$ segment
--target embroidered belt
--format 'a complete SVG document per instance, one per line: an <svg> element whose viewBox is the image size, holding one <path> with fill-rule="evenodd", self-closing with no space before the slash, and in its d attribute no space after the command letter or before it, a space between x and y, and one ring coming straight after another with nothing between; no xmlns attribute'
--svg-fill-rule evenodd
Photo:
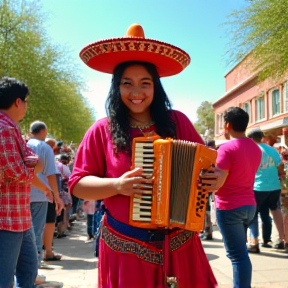
<svg viewBox="0 0 288 288"><path fill-rule="evenodd" d="M165 229L160 230L154 229L148 229L136 227L126 224L117 220L111 216L107 210L106 215L107 224L112 228L112 229L123 235L136 239L140 241L148 242L163 241L165 240L165 234L169 231Z"/></svg>
<svg viewBox="0 0 288 288"><path fill-rule="evenodd" d="M112 222L110 218L111 216L106 215L104 221L102 228L101 239L108 247L114 251L122 253L130 253L136 255L143 260L154 264L163 265L163 251L162 247L164 243L164 237L160 242L159 240L149 241L146 242L138 239L140 237L131 237L132 233L131 232L142 228L135 227L122 223L113 218ZM194 232L188 231L179 230L169 235L170 239L170 251L174 251L181 247L185 243L193 236ZM123 224L125 225L125 234L120 230ZM152 230L144 229L143 230L147 230L146 232L150 237L149 233L152 233ZM113 227L109 224L114 223ZM115 225L116 222L119 222L118 225ZM131 231L129 232L129 227L131 227ZM159 241L160 243L161 248L159 248ZM143 236L145 232L142 231ZM118 228L118 230L114 228ZM155 232L153 229L153 233Z"/></svg>

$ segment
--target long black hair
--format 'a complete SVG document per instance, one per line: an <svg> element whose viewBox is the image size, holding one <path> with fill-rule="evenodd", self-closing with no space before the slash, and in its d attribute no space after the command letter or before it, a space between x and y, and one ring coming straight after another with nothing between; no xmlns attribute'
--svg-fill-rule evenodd
<svg viewBox="0 0 288 288"><path fill-rule="evenodd" d="M128 109L122 101L119 87L122 76L126 68L133 65L141 65L145 67L147 71L151 76L154 84L154 96L150 108L152 118L156 126L156 133L162 137L170 137L174 138L176 135L176 126L171 116L171 104L163 88L157 71L155 65L146 62L136 61L130 61L118 64L114 71L108 96L106 103L106 112L109 119L110 129L112 140L116 148L116 152L123 151L129 152L131 148L130 134L129 131L130 130L128 114Z"/></svg>

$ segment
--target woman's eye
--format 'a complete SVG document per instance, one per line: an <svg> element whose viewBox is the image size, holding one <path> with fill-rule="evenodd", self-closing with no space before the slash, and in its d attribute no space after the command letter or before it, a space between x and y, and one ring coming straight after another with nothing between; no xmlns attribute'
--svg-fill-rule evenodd
<svg viewBox="0 0 288 288"><path fill-rule="evenodd" d="M151 82L143 82L142 85L146 86L151 85Z"/></svg>
<svg viewBox="0 0 288 288"><path fill-rule="evenodd" d="M131 85L131 83L126 81L122 81L124 82L121 82L121 84L127 86Z"/></svg>

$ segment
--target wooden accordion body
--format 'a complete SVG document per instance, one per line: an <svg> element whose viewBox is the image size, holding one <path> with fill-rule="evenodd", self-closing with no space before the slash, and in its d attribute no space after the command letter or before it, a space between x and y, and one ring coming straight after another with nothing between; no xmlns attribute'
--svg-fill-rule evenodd
<svg viewBox="0 0 288 288"><path fill-rule="evenodd" d="M176 227L187 230L199 232L203 229L208 195L199 184L199 178L201 171L210 169L216 160L217 152L203 145L182 140L162 139L158 136L144 137L134 138L132 146L132 169L139 167L143 167L143 178L149 178L154 177L153 184L149 185L143 184L143 193L134 194L130 200L130 207L129 224L133 226L150 229L165 228L172 228Z"/></svg>

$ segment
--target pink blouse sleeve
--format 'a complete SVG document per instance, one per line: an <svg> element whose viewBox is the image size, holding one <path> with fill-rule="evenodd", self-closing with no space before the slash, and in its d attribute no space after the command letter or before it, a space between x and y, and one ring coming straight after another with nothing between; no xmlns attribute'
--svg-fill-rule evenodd
<svg viewBox="0 0 288 288"><path fill-rule="evenodd" d="M186 115L179 111L173 109L172 114L173 112L172 117L176 124L177 139L189 141L194 142L201 144L205 144L203 140L196 130L192 123Z"/></svg>
<svg viewBox="0 0 288 288"><path fill-rule="evenodd" d="M73 188L83 177L91 175L100 177L104 177L106 169L105 160L105 146L104 144L106 140L105 131L104 127L97 121L86 133L77 151L72 174L69 179L69 187L72 194L73 194Z"/></svg>

